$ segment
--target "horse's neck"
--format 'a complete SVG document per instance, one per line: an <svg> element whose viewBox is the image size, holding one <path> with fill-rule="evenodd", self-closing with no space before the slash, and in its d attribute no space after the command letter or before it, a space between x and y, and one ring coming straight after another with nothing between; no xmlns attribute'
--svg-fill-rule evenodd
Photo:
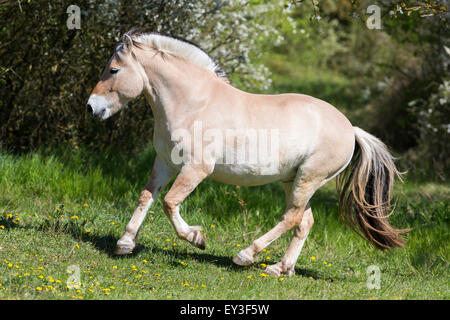
<svg viewBox="0 0 450 320"><path fill-rule="evenodd" d="M204 100L204 94L198 89L205 85L205 79L201 75L203 72L196 67L175 59L171 59L165 62L162 58L158 57L149 64L146 69L151 89L146 96L152 108L153 113L155 117L155 122L163 122L168 124L169 128L176 128L182 125L185 119L189 118L200 109L205 106L198 102Z"/></svg>

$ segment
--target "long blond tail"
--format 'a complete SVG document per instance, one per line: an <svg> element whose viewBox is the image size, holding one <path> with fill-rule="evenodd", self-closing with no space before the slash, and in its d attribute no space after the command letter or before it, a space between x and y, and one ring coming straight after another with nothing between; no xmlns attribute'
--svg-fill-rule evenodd
<svg viewBox="0 0 450 320"><path fill-rule="evenodd" d="M395 166L393 158L384 144L377 138L359 128L354 127L356 140L355 152L351 163L337 178L337 187L339 194L339 209L343 220L363 237L381 249L389 249L395 247L401 247L405 244L400 234L410 231L406 229L395 229L390 225L388 217L393 213L389 213L393 185L395 177L401 179L401 175Z"/></svg>

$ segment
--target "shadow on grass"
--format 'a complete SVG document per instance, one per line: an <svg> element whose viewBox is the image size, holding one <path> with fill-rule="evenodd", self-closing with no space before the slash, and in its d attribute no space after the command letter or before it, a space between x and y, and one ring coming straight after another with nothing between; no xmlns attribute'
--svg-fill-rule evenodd
<svg viewBox="0 0 450 320"><path fill-rule="evenodd" d="M26 224L19 224L11 223L11 219L0 218L0 225L4 226L6 231L14 229L34 230L46 233L49 232L56 235L61 234L69 235L77 241L90 243L99 251L106 254L112 259L127 259L135 257L141 253L146 253L164 255L170 255L175 260L180 260L184 261L195 260L200 263L214 265L220 268L224 268L228 272L235 272L240 273L248 271L262 271L255 262L251 267L244 267L234 264L232 260L232 256L224 256L212 254L204 252L182 252L175 250L164 250L155 244L150 245L137 244L133 252L127 255L118 255L114 254L118 237L110 234L100 235L80 233L78 226L69 222L64 225L53 225L49 226L47 220L38 225ZM333 281L337 280L317 271L303 268L295 268L295 276ZM171 262L172 267L183 268L179 263Z"/></svg>
<svg viewBox="0 0 450 320"><path fill-rule="evenodd" d="M184 253L176 251L164 251L160 249L153 249L153 252L157 250L163 253L171 255L174 259L183 261L188 260L196 260L197 262L211 264L221 268L225 268L229 272L235 272L240 273L248 271L263 271L258 267L258 263L255 262L252 266L246 267L239 266L233 263L231 256L220 256L212 254L200 252L190 253ZM295 268L295 275L307 278L313 277L315 279L320 279L330 281L335 281L336 279L325 275L317 271L309 269L301 268ZM171 264L173 267L182 268L179 263L173 262Z"/></svg>
<svg viewBox="0 0 450 320"><path fill-rule="evenodd" d="M11 229L20 228L21 226L17 220L16 221L14 215L13 218L4 217L0 217L0 226L2 226L2 229L7 229L5 230Z"/></svg>

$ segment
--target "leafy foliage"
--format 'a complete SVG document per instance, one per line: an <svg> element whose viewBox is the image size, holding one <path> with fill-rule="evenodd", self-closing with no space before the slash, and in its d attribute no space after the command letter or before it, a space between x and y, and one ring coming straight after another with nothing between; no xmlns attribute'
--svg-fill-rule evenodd
<svg viewBox="0 0 450 320"><path fill-rule="evenodd" d="M270 19L265 19L271 12L282 9L281 2L277 4L267 4L263 2L248 3L240 1L123 1L108 0L103 2L84 0L77 3L81 10L81 30L69 30L66 25L68 17L66 10L72 3L68 1L52 1L2 2L0 9L0 20L6 22L1 29L0 61L0 128L1 146L17 150L34 149L41 145L53 145L68 141L76 149L81 142L95 149L103 149L110 146L130 150L150 140L152 121L150 108L144 106L143 99L130 104L131 112L125 112L101 124L88 117L84 109L86 101L122 34L133 27L141 27L166 34L175 35L197 43L214 57L228 73L238 78L240 87L264 90L269 83L265 66L252 65L249 52L257 52L256 47L264 40L277 38L277 32L270 24Z"/></svg>

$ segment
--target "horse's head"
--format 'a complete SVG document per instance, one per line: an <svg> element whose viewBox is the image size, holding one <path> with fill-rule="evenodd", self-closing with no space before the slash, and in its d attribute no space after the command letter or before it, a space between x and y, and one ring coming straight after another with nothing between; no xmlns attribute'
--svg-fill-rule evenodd
<svg viewBox="0 0 450 320"><path fill-rule="evenodd" d="M126 33L123 37L122 42L117 48L114 54L110 60L104 71L101 79L93 90L86 105L88 112L104 120L117 112L131 100L140 95L143 90L145 81L145 74L132 51L133 47L133 41Z"/></svg>

